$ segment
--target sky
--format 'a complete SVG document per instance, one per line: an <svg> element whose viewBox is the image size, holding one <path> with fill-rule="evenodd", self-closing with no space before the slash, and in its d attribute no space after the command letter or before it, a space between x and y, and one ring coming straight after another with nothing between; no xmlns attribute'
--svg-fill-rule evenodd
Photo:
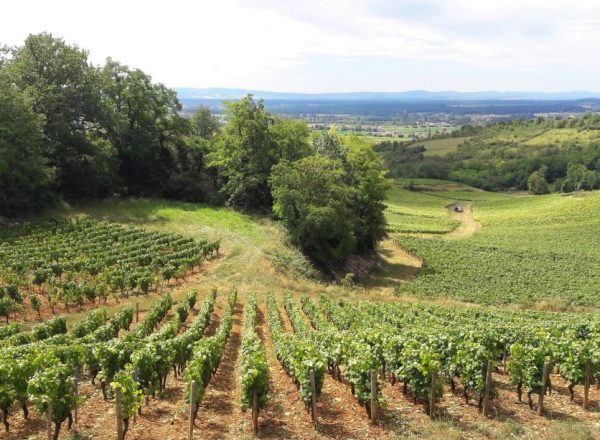
<svg viewBox="0 0 600 440"><path fill-rule="evenodd" d="M95 64L102 64L108 56L130 66L140 68L169 87L220 87L293 92L319 92L441 90L475 91L488 90L515 91L600 91L600 1L591 0L282 0L9 0L2 3L0 44L20 45L30 33L48 32L89 51L89 58Z"/></svg>

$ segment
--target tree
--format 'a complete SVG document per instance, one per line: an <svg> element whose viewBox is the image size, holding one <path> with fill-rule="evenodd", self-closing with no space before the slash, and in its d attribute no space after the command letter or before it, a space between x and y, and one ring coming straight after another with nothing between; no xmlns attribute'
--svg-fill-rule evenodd
<svg viewBox="0 0 600 440"><path fill-rule="evenodd" d="M323 131L317 134L313 138L313 143L315 151L319 154L330 159L344 159L347 154L347 147L343 145L336 133L335 129L331 129L328 131Z"/></svg>
<svg viewBox="0 0 600 440"><path fill-rule="evenodd" d="M566 192L582 190L590 190L596 188L598 185L598 174L593 170L589 170L585 165L573 163L569 163L565 180L562 188L563 192Z"/></svg>
<svg viewBox="0 0 600 440"><path fill-rule="evenodd" d="M203 139L210 140L219 132L220 124L217 118L211 114L210 109L205 106L200 106L191 118L191 129L193 134Z"/></svg>
<svg viewBox="0 0 600 440"><path fill-rule="evenodd" d="M305 156L310 150L308 143L308 131L304 123L293 123L274 116L266 111L262 100L256 102L250 94L239 101L227 103L227 123L214 151L209 155L209 164L218 169L222 184L220 191L224 194L227 204L246 210L271 210L272 200L268 182L272 167L284 159L292 160Z"/></svg>
<svg viewBox="0 0 600 440"><path fill-rule="evenodd" d="M549 187L545 177L540 171L535 171L528 177L528 189L530 193L536 195L545 194L549 193Z"/></svg>
<svg viewBox="0 0 600 440"><path fill-rule="evenodd" d="M13 216L28 213L40 208L52 199L50 188L52 177L51 171L42 155L42 141L41 120L33 111L31 101L11 83L6 74L0 71L0 214L7 216Z"/></svg>
<svg viewBox="0 0 600 440"><path fill-rule="evenodd" d="M275 156L275 147L269 135L269 126L273 123L272 119L264 107L263 101L254 102L253 96L249 95L240 101L226 103L226 107L228 123L225 127L217 148L210 156L210 165L218 168L224 181L220 190L226 197L226 203L247 210L263 210L271 207L272 201L267 181L272 166L276 163Z"/></svg>
<svg viewBox="0 0 600 440"><path fill-rule="evenodd" d="M162 84L153 83L151 77L138 69L131 69L109 58L99 75L103 99L103 115L102 125L112 143L118 151L120 176L129 193L141 195L153 194L162 189L170 174L177 169L177 147L184 147L182 137L190 132L189 121L179 115L181 108L175 91L168 89Z"/></svg>
<svg viewBox="0 0 600 440"><path fill-rule="evenodd" d="M350 207L357 219L355 227L355 236L357 241L358 251L362 252L372 250L377 242L386 235L386 224L384 213L386 207L384 203L391 185L384 177L385 172L380 159L370 146L355 136L348 139L347 168L349 176L350 184L353 189L352 195L349 201Z"/></svg>
<svg viewBox="0 0 600 440"><path fill-rule="evenodd" d="M56 187L59 192L71 197L95 197L107 195L114 189L116 180L116 153L110 143L106 142L97 124L101 116L100 95L97 70L87 62L87 53L76 46L71 46L47 33L29 36L22 47L15 49L13 58L6 64L6 69L14 83L30 97L34 112L43 115L43 153L48 160L48 164L56 169Z"/></svg>
<svg viewBox="0 0 600 440"><path fill-rule="evenodd" d="M293 242L301 247L304 252L322 267L334 267L343 262L355 249L354 223L356 219L353 212L348 208L348 201L351 196L351 189L344 182L345 172L340 162L314 155L295 162L282 162L274 167L270 180L274 202L273 212L285 222Z"/></svg>

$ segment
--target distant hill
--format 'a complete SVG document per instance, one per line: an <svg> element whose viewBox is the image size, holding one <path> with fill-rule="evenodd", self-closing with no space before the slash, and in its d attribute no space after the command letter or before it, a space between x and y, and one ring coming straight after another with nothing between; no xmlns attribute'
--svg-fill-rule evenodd
<svg viewBox="0 0 600 440"><path fill-rule="evenodd" d="M185 100L190 99L217 100L238 99L250 93L266 100L336 101L412 101L458 101L481 100L578 100L590 98L600 98L600 93L596 92L582 91L552 92L494 91L463 92L453 91L438 91L416 90L397 92L351 92L329 93L300 93L278 92L244 89L214 88L176 88L179 98Z"/></svg>
<svg viewBox="0 0 600 440"><path fill-rule="evenodd" d="M501 115L507 118L529 118L539 114L559 113L570 114L600 111L600 93L579 91L558 93L528 92L450 92L411 91L394 93L379 92L329 93L314 94L275 92L241 89L208 88L204 89L188 88L176 89L185 113L191 113L202 105L218 113L224 110L223 101L240 99L249 93L258 98L263 98L269 111L298 117L304 115L364 115L387 118L391 116L416 114L475 115Z"/></svg>
<svg viewBox="0 0 600 440"><path fill-rule="evenodd" d="M488 190L501 191L514 189L527 191L529 178L532 172L541 170L553 191L570 191L580 189L600 189L600 114L588 114L579 118L559 119L548 119L538 118L526 121L518 120L484 126L464 126L453 133L454 137L432 141L418 141L412 144L383 142L374 147L380 152L392 176L406 178L431 178L452 180Z"/></svg>

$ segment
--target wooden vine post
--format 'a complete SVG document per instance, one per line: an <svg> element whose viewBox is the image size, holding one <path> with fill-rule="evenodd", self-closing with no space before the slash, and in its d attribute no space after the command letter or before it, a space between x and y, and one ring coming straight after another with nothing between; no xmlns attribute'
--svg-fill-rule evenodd
<svg viewBox="0 0 600 440"><path fill-rule="evenodd" d="M483 415L488 417L489 411L490 396L492 385L492 362L490 359L487 364L486 377L484 392L483 403Z"/></svg>
<svg viewBox="0 0 600 440"><path fill-rule="evenodd" d="M371 419L371 425L377 425L378 421L378 417L377 410L378 412L377 401L377 373L374 369L371 372L371 401L370 403L371 407L370 411Z"/></svg>
<svg viewBox="0 0 600 440"><path fill-rule="evenodd" d="M193 440L193 434L195 422L196 408L196 401L197 385L195 380L191 380L190 401L189 411L188 430L188 440Z"/></svg>
<svg viewBox="0 0 600 440"><path fill-rule="evenodd" d="M74 387L76 403L75 402L74 417L74 421L76 425L78 422L78 413L79 395L80 373L80 367L76 365L74 375Z"/></svg>
<svg viewBox="0 0 600 440"><path fill-rule="evenodd" d="M430 418L434 418L435 407L436 391L437 374L434 370L434 372L432 372L431 385L429 400L429 408Z"/></svg>
<svg viewBox="0 0 600 440"><path fill-rule="evenodd" d="M588 358L586 361L585 367L584 380L584 390L583 407L584 409L588 409L589 403L589 394L591 382L591 371L592 367L590 358L589 360Z"/></svg>
<svg viewBox="0 0 600 440"><path fill-rule="evenodd" d="M53 435L52 410L52 406L50 402L48 405L47 412L46 417L47 415L47 440L51 440L53 439Z"/></svg>
<svg viewBox="0 0 600 440"><path fill-rule="evenodd" d="M314 370L310 370L310 375L311 397L311 413L313 425L315 430L319 429L318 428L317 408L316 403L316 392L315 377Z"/></svg>
<svg viewBox="0 0 600 440"><path fill-rule="evenodd" d="M539 395L537 414L539 416L543 415L543 403L550 371L550 363L546 362L544 364L542 378L542 384L541 391Z"/></svg>
<svg viewBox="0 0 600 440"><path fill-rule="evenodd" d="M259 411L258 406L258 394L255 389L254 391L253 389L252 396L252 418L253 434L254 436L258 436L258 415Z"/></svg>
<svg viewBox="0 0 600 440"><path fill-rule="evenodd" d="M139 321L139 302L136 302L136 323L140 322Z"/></svg>
<svg viewBox="0 0 600 440"><path fill-rule="evenodd" d="M115 390L116 404L116 418L117 436L117 440L124 440L123 414L122 413L122 391L118 386Z"/></svg>

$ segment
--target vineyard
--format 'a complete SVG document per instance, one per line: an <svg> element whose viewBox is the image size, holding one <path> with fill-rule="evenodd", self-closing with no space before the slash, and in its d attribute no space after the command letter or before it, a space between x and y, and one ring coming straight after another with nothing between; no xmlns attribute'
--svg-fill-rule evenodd
<svg viewBox="0 0 600 440"><path fill-rule="evenodd" d="M69 330L60 317L25 332L13 326L0 354L0 402L5 429L10 438L19 438L42 421L48 425L49 438L63 438L69 431L82 429L89 400L112 415L113 423L103 422L101 438L150 438L137 428L144 426L146 414L163 400L171 398L168 383L178 391L176 406L186 409L170 429L182 433L176 438L203 438L202 427L196 423L205 417L203 405L217 372L234 377L240 392L235 404L242 410L240 417L248 422L248 432L261 436L270 423L267 415L276 386L268 378L280 367L289 378L304 414L316 434L328 437L328 413L337 401L325 401L332 387L354 401L353 419L364 422L367 438L392 432L397 402L412 406L412 412L436 420L449 411L448 402L459 402L466 410L478 412L482 420L515 413L514 407L529 409L529 419L557 413L556 404L578 406L582 412L593 409L600 394L592 386L600 377L600 321L595 314L559 314L547 312L502 312L496 309L453 309L434 305L396 304L334 300L323 294L318 300L305 294L296 299L289 291L282 295L267 294L262 305L252 291L241 298L235 289L225 296L212 289L198 304L196 291L190 291L182 301L174 302L168 293L155 302L143 319L136 319L133 307L127 306L109 318L103 308L91 312L76 326ZM229 344L234 317L241 300L244 311L242 347ZM233 349L242 351L236 365L223 365L220 360ZM257 331L261 309L266 311L265 333ZM275 358L271 359L264 346L273 343ZM216 306L219 312L214 323Z"/></svg>
<svg viewBox="0 0 600 440"><path fill-rule="evenodd" d="M424 260L424 267L413 282L397 286L397 293L432 299L449 298L462 301L492 305L521 304L531 307L542 302L555 309L584 306L597 308L597 296L600 291L598 242L600 223L594 213L600 205L600 195L596 193L565 195L554 194L541 197L490 193L447 185L422 185L418 191L397 190L391 200L401 199L403 203L399 208L405 215L426 217L448 215L446 205L472 203L473 218L482 226L481 231L459 241L446 239L441 228L433 234L416 227L401 230L391 229L397 242L404 248Z"/></svg>
<svg viewBox="0 0 600 440"><path fill-rule="evenodd" d="M219 251L219 242L198 241L178 235L158 232L148 232L138 228L89 220L54 220L32 224L28 224L2 231L0 246L0 314L8 323L12 315L20 315L25 319L43 319L61 312L69 313L72 308L93 307L99 304L107 304L109 297L117 302L121 298L127 298L133 294L147 294L151 291L159 292L173 280L181 280L201 265L204 259Z"/></svg>
<svg viewBox="0 0 600 440"><path fill-rule="evenodd" d="M476 306L452 307L430 303L364 301L365 291L290 279L268 265L276 244L264 237L277 237L277 229L248 222L240 227L227 217L197 226L200 210L172 208L160 211L161 224L147 229L94 220L58 221L22 225L3 231L1 262L4 298L11 300L10 323L0 326L0 403L6 438L184 439L195 438L347 438L351 439L412 437L425 438L593 438L600 393L600 321L595 313L552 313ZM479 275L495 265L502 268L498 251L482 259L485 242L497 240L498 250L510 241L506 233L514 223L516 234L538 234L530 249L543 255L551 246L540 238L549 224L540 212L556 212L580 222L593 198L537 199L535 204L521 198L458 190L440 184L439 190L421 189L411 206L411 190L404 190L389 202L415 218L428 217L440 228L438 233L411 232L396 238L404 243L414 242L414 251L426 264L414 280L402 284L402 289L422 289L421 283L443 270L467 273L452 254L425 246L451 246L462 257L473 246L472 259L480 259ZM469 239L446 240L443 230L452 228L447 206L460 198L473 202L475 218L485 226ZM81 302L56 295L55 316L48 302L49 291L62 291L69 283L82 293L88 285L109 294ZM110 278L120 271L153 279L148 295L135 282L122 289L111 287ZM497 303L502 296L472 288L474 302ZM36 323L37 313L31 306L32 296L40 298L43 321ZM522 302L525 290L513 289L512 301ZM34 281L36 271L45 272L49 278L37 285ZM591 255L593 245L580 244L582 254ZM127 215L116 207L112 210L121 222ZM96 261L102 269L93 275L88 271ZM551 279L541 271L538 286ZM524 244L516 243L514 252L526 252ZM582 201L581 213L573 211L573 204ZM64 268L59 276L51 269L54 264ZM579 237L566 227L563 237ZM170 265L181 273L168 278ZM524 282L518 272L512 282ZM140 300L149 304L142 308L135 307ZM213 237L223 237L221 248ZM516 210L509 220L508 206ZM193 259L206 268L201 272ZM487 287L495 275L489 272ZM222 256L213 261L219 248Z"/></svg>

